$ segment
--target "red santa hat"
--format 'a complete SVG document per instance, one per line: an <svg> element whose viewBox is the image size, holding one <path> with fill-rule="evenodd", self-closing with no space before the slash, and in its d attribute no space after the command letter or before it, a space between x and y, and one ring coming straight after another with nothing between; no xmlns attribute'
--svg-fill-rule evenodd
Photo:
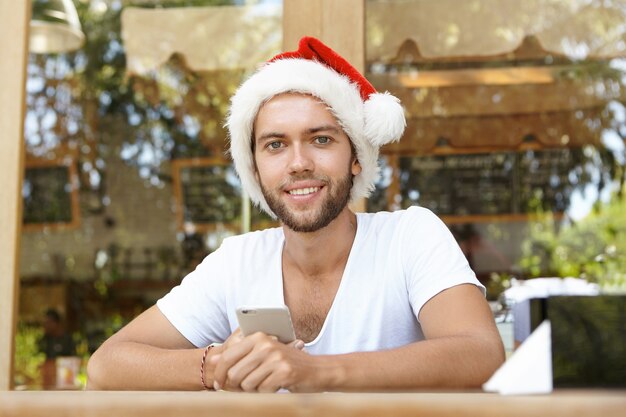
<svg viewBox="0 0 626 417"><path fill-rule="evenodd" d="M351 201L366 197L371 193L379 174L378 159L380 146L400 139L406 125L403 109L398 99L389 93L380 93L346 60L320 41L311 37L304 37L300 40L298 50L277 55L265 64L243 83L232 98L227 124L230 136L230 152L243 187L253 202L274 217L266 202L256 177L251 144L254 120L261 106L273 97L282 93L292 92L313 95L327 105L353 144L362 170L355 176L351 193Z"/></svg>

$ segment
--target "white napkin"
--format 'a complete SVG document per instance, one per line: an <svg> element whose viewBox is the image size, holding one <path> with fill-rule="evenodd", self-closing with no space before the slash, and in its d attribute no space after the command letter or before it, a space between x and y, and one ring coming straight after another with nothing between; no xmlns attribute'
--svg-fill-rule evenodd
<svg viewBox="0 0 626 417"><path fill-rule="evenodd" d="M553 387L551 355L551 329L549 320L545 320L525 341L513 354L493 375L482 387L486 392L497 392L504 395L543 394L550 393Z"/></svg>

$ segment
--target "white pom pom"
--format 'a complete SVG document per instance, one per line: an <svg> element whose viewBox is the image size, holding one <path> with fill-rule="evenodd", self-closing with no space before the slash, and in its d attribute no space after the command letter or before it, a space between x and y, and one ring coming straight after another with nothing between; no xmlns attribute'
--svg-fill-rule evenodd
<svg viewBox="0 0 626 417"><path fill-rule="evenodd" d="M406 126L406 122L403 109L400 103L399 99L387 92L372 94L364 104L365 129L364 130L365 135L372 144L379 147L388 143L399 140L403 133Z"/></svg>

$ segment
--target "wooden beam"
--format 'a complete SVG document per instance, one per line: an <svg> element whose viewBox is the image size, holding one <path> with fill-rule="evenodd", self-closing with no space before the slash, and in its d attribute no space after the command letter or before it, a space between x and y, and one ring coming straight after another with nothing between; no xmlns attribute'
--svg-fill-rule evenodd
<svg viewBox="0 0 626 417"><path fill-rule="evenodd" d="M314 36L326 43L345 58L358 70L362 72L365 66L365 7L364 0L285 0L283 10L283 47L284 51L296 49L299 39L303 36Z"/></svg>
<svg viewBox="0 0 626 417"><path fill-rule="evenodd" d="M336 51L352 64L359 71L364 74L365 66L365 4L364 0L322 0L322 33L321 40L327 43Z"/></svg>
<svg viewBox="0 0 626 417"><path fill-rule="evenodd" d="M283 5L283 51L288 51L297 49L299 39L303 36L311 36L322 39L322 10L322 0L284 0Z"/></svg>
<svg viewBox="0 0 626 417"><path fill-rule="evenodd" d="M24 171L23 166L24 155L23 132L25 105L25 88L28 36L30 13L30 1L18 2L11 0L0 0L0 37L2 44L0 48L0 112L0 164L2 171L0 178L0 252L0 390L10 390L13 386L13 366L15 333L19 285L19 256L22 210L21 188Z"/></svg>

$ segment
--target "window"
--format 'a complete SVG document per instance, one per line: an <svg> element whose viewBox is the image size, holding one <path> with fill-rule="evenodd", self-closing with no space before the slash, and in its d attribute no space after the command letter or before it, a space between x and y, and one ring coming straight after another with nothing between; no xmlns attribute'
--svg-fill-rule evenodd
<svg viewBox="0 0 626 417"><path fill-rule="evenodd" d="M388 90L401 99L409 120L406 132L401 142L387 146L382 150L383 175L368 208L393 210L415 205L427 207L440 216L452 230L481 281L488 285L490 298L496 298L508 280L547 276L578 276L612 287L626 284L626 203L624 199L626 45L623 23L626 13L623 5L594 1L577 4L565 2L505 2L486 0L468 2L416 0L370 0L366 2L366 75L378 90Z"/></svg>
<svg viewBox="0 0 626 417"><path fill-rule="evenodd" d="M243 78L267 57L279 52L282 39L282 1L169 0L151 1L118 0L74 1L87 41L82 48L74 52L55 54L30 54L28 66L25 131L27 162L23 194L25 225L21 241L20 277L24 294L43 303L21 303L15 379L16 386L47 387L57 384L47 371L51 366L38 367L44 359L36 350L46 309L54 308L62 317L66 331L75 339L76 355L86 358L104 339L171 289L227 236L273 222L255 211L243 197L233 168L225 154L227 143L223 124L230 97Z"/></svg>

